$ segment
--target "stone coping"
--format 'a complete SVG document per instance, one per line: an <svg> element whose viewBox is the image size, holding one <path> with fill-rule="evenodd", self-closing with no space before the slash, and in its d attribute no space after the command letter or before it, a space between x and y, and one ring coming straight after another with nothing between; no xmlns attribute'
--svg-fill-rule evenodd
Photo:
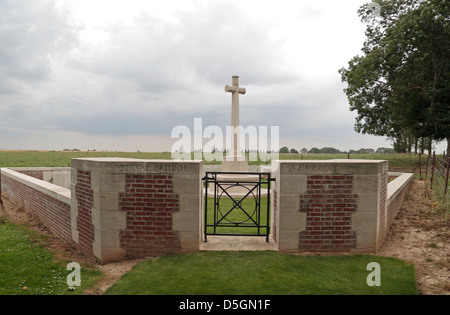
<svg viewBox="0 0 450 315"><path fill-rule="evenodd" d="M398 195L398 194L402 192L405 187L409 184L412 179L414 174L410 173L389 173L389 175L395 176L399 176L392 181L388 183L387 192L387 204L389 205Z"/></svg>
<svg viewBox="0 0 450 315"><path fill-rule="evenodd" d="M66 204L70 205L71 201L71 191L68 189L37 179L27 175L22 174L18 172L13 169L7 168L1 168L1 172L2 176L8 177L19 182L20 183L45 194ZM24 170L24 168L15 168L17 169ZM36 170L37 168L33 168Z"/></svg>
<svg viewBox="0 0 450 315"><path fill-rule="evenodd" d="M199 160L182 160L160 159L146 159L126 158L107 157L105 158L75 158L71 160L80 160L98 162L139 162L144 163L148 162L155 163L190 163L197 164L203 161Z"/></svg>
<svg viewBox="0 0 450 315"><path fill-rule="evenodd" d="M7 169L15 171L50 171L54 172L63 171L70 171L71 169L71 167L7 167Z"/></svg>

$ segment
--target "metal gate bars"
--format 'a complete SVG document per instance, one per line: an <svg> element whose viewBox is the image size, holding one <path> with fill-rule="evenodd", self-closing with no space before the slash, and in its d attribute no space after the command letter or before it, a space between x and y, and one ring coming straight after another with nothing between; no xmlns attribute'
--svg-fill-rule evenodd
<svg viewBox="0 0 450 315"><path fill-rule="evenodd" d="M206 176L203 178L205 186L204 213L204 241L207 242L207 235L240 236L265 236L267 242L269 242L270 228L270 187L272 179L270 173L251 173L229 172L206 172Z"/></svg>

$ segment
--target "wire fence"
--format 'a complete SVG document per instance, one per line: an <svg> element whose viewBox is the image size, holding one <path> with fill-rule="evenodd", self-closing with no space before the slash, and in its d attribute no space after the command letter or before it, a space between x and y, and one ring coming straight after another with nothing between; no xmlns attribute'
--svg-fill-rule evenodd
<svg viewBox="0 0 450 315"><path fill-rule="evenodd" d="M442 198L444 202L448 203L450 202L449 183L450 160L450 156L448 156L444 153L442 156L438 156L434 151L433 154L428 154L425 168L425 177L430 178L430 184L431 188L436 192L438 197ZM421 158L419 158L419 164L421 168L422 163Z"/></svg>

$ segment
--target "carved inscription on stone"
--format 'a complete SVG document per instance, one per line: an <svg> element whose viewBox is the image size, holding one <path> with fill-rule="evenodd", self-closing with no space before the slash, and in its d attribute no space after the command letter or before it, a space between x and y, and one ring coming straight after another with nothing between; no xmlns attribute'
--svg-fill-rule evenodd
<svg viewBox="0 0 450 315"><path fill-rule="evenodd" d="M309 164L282 164L281 169L282 173L286 174L290 173L299 174L356 174L361 173L363 169L362 165L356 164L336 164L314 163Z"/></svg>
<svg viewBox="0 0 450 315"><path fill-rule="evenodd" d="M144 173L146 172L146 168L145 164L141 163L116 163L115 166L118 172L121 173Z"/></svg>
<svg viewBox="0 0 450 315"><path fill-rule="evenodd" d="M115 163L115 168L118 173L129 173L133 174L140 173L151 173L174 174L194 174L198 166L179 163L163 163L153 162L151 163Z"/></svg>
<svg viewBox="0 0 450 315"><path fill-rule="evenodd" d="M154 172L159 173L159 172L164 173L183 173L187 171L188 169L186 164L168 164L162 163L160 164L148 165L152 167Z"/></svg>

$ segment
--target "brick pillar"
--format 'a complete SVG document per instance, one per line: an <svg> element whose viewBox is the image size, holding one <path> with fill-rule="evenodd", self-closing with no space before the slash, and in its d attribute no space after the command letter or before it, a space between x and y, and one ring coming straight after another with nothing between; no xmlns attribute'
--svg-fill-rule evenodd
<svg viewBox="0 0 450 315"><path fill-rule="evenodd" d="M276 233L274 237L280 250L293 251L351 251L376 252L385 233L386 190L388 161L350 160L329 160L327 161L279 161L274 163L275 169L276 184L274 190L277 197L273 199L274 218L273 229Z"/></svg>
<svg viewBox="0 0 450 315"><path fill-rule="evenodd" d="M92 159L72 159L72 192L74 196L72 206L72 228L74 237L82 248L91 249L94 256L102 262L118 261L127 258L134 258L185 251L198 251L201 240L201 215L202 187L201 182L202 162L198 162L125 159L119 158L96 158Z"/></svg>

